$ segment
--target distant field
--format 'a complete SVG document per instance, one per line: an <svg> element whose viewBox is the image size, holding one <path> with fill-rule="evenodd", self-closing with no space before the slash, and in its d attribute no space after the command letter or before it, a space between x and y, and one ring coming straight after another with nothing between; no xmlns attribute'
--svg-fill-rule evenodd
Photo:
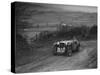
<svg viewBox="0 0 100 75"><path fill-rule="evenodd" d="M25 35L31 37L35 35L34 33L36 32L38 33L44 31L56 31L57 29L57 25L58 25L62 22L68 25L76 26L80 26L84 25L89 26L97 25L97 13L91 13L77 12L46 12L45 10L45 13L41 14L38 12L37 14L33 14L34 12L27 10L26 13L27 14L29 11L31 14L30 13L31 17L29 17L23 18L27 15L22 15L21 17L20 22L23 21L23 23L25 22L30 23L26 26L30 25L28 26L32 25L31 26L30 28L26 28L25 32L24 33ZM39 28L37 26L38 24Z"/></svg>
<svg viewBox="0 0 100 75"><path fill-rule="evenodd" d="M31 17L24 19L24 16L21 16L21 20L24 22L26 22L31 23L34 27L34 24L40 24L41 26L47 24L48 22L48 25L53 25L58 24L62 21L67 24L71 24L77 26L83 25L84 24L88 26L92 26L93 24L97 24L97 14L95 13L90 13L76 12L49 12L51 13L47 12L43 14L39 14L35 15L31 14L30 13ZM34 13L33 11L32 13Z"/></svg>

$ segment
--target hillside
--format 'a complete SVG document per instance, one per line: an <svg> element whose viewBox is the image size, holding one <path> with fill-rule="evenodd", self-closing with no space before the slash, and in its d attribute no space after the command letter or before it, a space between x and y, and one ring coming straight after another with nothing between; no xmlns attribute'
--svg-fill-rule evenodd
<svg viewBox="0 0 100 75"><path fill-rule="evenodd" d="M53 7L49 5L44 4L43 6L43 4L27 3L17 3L16 5L16 9L14 10L18 13L15 14L16 18L16 24L18 28L33 28L31 27L35 28L33 27L37 25L44 26L46 26L48 23L48 26L52 26L51 25L56 27L56 24L61 24L59 23L63 22L67 24L71 24L75 26L79 26L84 25L91 26L95 24L97 24L97 13L84 12L76 11L69 11L71 10L66 11L59 8L57 8L56 4L55 7ZM62 5L60 5L62 6L58 5L59 7L63 7Z"/></svg>

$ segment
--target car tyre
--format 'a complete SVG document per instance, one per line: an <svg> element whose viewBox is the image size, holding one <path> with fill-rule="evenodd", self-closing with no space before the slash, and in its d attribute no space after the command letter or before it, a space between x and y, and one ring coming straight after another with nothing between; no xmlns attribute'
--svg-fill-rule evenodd
<svg viewBox="0 0 100 75"><path fill-rule="evenodd" d="M72 50L68 50L67 55L68 56L72 56Z"/></svg>

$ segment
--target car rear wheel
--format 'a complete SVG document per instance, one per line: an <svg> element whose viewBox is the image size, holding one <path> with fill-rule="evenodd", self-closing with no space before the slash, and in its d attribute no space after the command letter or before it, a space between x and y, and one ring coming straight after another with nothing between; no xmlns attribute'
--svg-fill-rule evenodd
<svg viewBox="0 0 100 75"><path fill-rule="evenodd" d="M80 50L80 46L79 45L76 49L76 51L79 51Z"/></svg>
<svg viewBox="0 0 100 75"><path fill-rule="evenodd" d="M68 56L72 56L72 50L68 50L67 54Z"/></svg>

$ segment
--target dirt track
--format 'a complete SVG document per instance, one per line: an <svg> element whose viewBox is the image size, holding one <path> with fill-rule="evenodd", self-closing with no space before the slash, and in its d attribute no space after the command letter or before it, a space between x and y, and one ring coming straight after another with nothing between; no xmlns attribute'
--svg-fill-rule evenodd
<svg viewBox="0 0 100 75"><path fill-rule="evenodd" d="M43 56L39 59L37 55L36 57L36 61L33 62L22 66L17 67L16 70L17 73L30 72L37 72L50 71L54 71L69 70L84 69L92 68L91 63L92 65L96 64L97 61L93 62L95 61L93 60L97 58L95 57L93 55L96 55L97 49L96 44L98 43L95 41L83 41L85 42L81 42L81 47L79 52L75 53L70 57L64 56L56 56L52 55L52 52L49 50L51 50L51 46L47 47L45 47L38 51L45 52L45 50L46 50L50 51L50 54L48 54ZM92 56L93 56L94 57L90 58ZM91 55L90 53L92 53L92 55ZM92 64L91 62L92 60Z"/></svg>

